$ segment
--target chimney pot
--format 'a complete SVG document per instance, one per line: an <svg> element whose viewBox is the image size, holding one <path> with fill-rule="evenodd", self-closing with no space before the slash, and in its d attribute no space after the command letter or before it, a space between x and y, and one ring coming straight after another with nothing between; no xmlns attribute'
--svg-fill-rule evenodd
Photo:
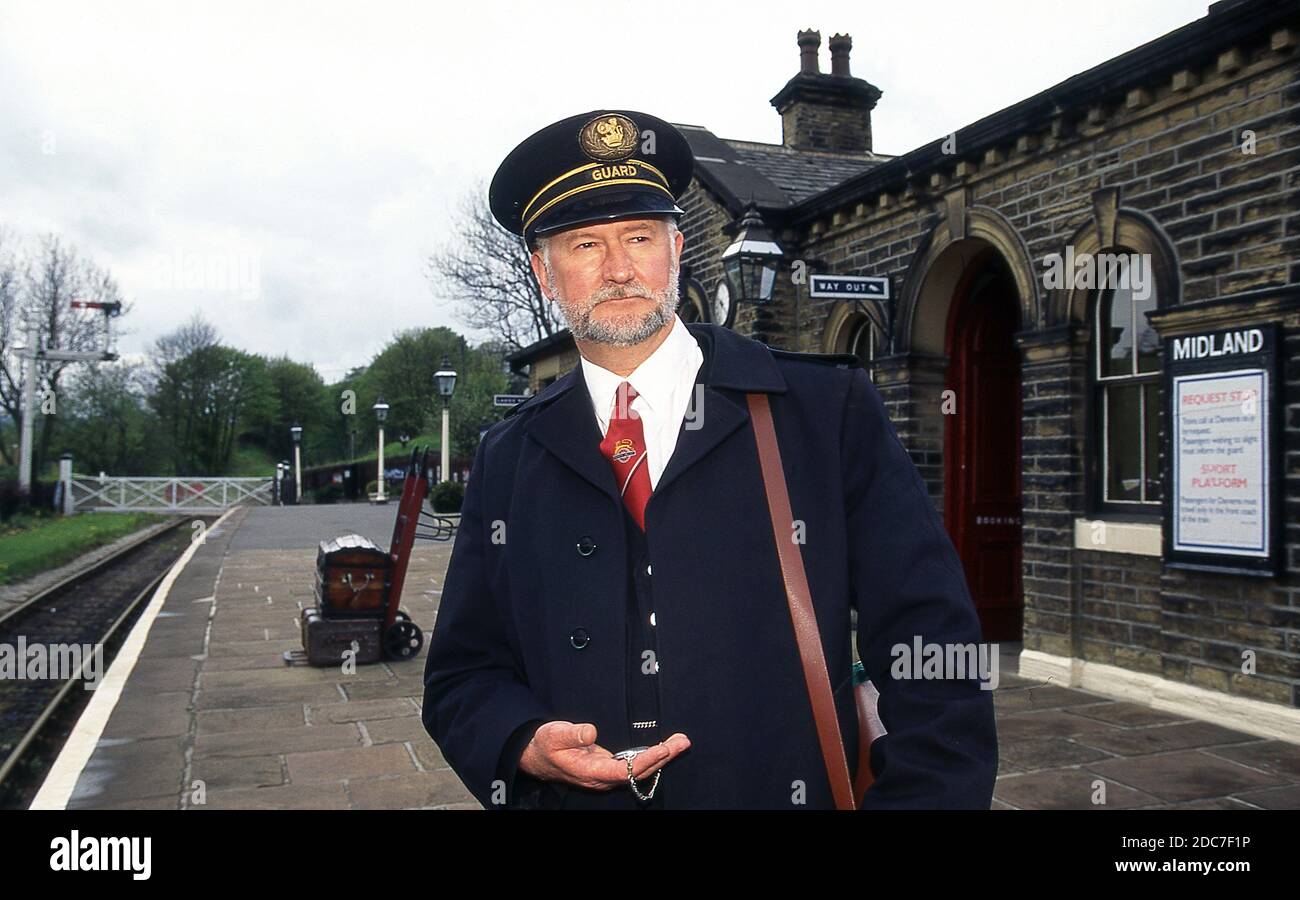
<svg viewBox="0 0 1300 900"><path fill-rule="evenodd" d="M800 73L819 74L819 67L818 55L821 42L820 32L815 30L805 30L798 32L797 42L800 49Z"/></svg>
<svg viewBox="0 0 1300 900"><path fill-rule="evenodd" d="M852 40L849 34L839 34L831 36L828 43L832 57L832 76L850 77L850 54L852 46Z"/></svg>

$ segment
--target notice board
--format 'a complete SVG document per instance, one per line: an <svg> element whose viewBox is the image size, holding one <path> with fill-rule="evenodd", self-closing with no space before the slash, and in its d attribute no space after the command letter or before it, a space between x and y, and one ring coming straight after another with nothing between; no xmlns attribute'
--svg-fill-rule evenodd
<svg viewBox="0 0 1300 900"><path fill-rule="evenodd" d="M1166 436L1165 561L1174 566L1276 575L1281 558L1281 491L1279 411L1281 407L1277 370L1277 329L1266 323L1165 339Z"/></svg>

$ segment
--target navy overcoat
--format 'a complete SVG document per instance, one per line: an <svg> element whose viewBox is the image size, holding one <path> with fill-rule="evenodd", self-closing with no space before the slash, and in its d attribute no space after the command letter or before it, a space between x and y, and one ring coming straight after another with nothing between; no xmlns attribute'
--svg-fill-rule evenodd
<svg viewBox="0 0 1300 900"><path fill-rule="evenodd" d="M892 647L979 643L981 630L957 554L866 372L845 358L779 351L720 326L688 324L703 353L692 413L645 510L646 536L652 566L662 735L685 732L693 746L665 768L656 803L665 808L833 809L783 585L745 392L768 393L795 517L803 522L803 554L850 768L857 769L858 731L852 688L851 608L857 608L857 648L879 695L879 713L889 733L871 746L874 785L863 808L989 808L998 761L992 695L975 679L895 679ZM451 767L485 807L635 808L629 788L600 791L537 781L516 769L520 749L539 721L590 722L610 752L632 746L627 703L628 552L623 507L578 365L488 429L476 452L426 662L423 722Z"/></svg>

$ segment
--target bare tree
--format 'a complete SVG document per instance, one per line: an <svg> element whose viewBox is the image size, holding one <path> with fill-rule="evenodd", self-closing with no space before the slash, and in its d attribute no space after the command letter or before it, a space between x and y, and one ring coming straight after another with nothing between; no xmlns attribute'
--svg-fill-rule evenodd
<svg viewBox="0 0 1300 900"><path fill-rule="evenodd" d="M175 455L186 442L187 436L193 434L203 411L184 397L188 386L177 369L183 361L194 358L220 346L217 329L199 312L195 312L188 321L155 341L148 371L145 376L146 389L155 410L160 416L169 444L169 452Z"/></svg>
<svg viewBox="0 0 1300 900"><path fill-rule="evenodd" d="M0 402L17 429L26 411L21 408L23 360L13 351L15 344L26 344L29 327L35 330L37 345L65 350L88 351L105 349L104 316L96 309L72 309L71 301L120 302L120 292L111 274L83 257L56 235L42 236L30 257L0 249ZM56 412L61 377L71 362L46 359L37 365L37 387L43 407L52 398ZM45 414L33 422L41 427L34 451L34 472L39 472L47 456L58 416ZM6 460L13 461L9 447L0 447ZM7 232L0 240L9 246L14 242Z"/></svg>
<svg viewBox="0 0 1300 900"><path fill-rule="evenodd" d="M552 303L543 296L532 272L523 242L497 223L484 199L488 193L482 183L463 200L452 239L441 250L428 257L427 272L435 295L452 298L446 302L456 307L459 321L470 328L487 334L513 351L556 333L565 327Z"/></svg>
<svg viewBox="0 0 1300 900"><path fill-rule="evenodd" d="M156 339L153 354L153 362L156 372L162 370L167 364L175 362L188 356L198 350L217 345L220 341L216 327L206 320L201 312L195 312L188 321L171 332Z"/></svg>
<svg viewBox="0 0 1300 900"><path fill-rule="evenodd" d="M27 321L35 325L38 345L65 350L88 351L106 349L102 314L97 310L78 310L71 307L71 301L120 302L120 291L110 273L81 256L56 235L47 235L40 239L35 258L26 270L24 311ZM47 458L52 437L57 424L57 415L44 415L38 420L41 424L40 437L33 455L34 472L39 472ZM50 360L40 365L43 386L47 396L57 400L61 376L71 362Z"/></svg>
<svg viewBox="0 0 1300 900"><path fill-rule="evenodd" d="M14 250L14 233L0 226L0 408L15 426L20 426L21 376L21 361L14 351L14 345L22 342L19 335L20 291L20 273ZM7 441L0 440L0 458L12 466L16 461Z"/></svg>

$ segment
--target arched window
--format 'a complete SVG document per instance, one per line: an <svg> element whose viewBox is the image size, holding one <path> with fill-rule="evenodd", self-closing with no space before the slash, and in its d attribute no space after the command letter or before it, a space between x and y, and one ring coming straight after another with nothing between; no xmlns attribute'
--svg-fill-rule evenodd
<svg viewBox="0 0 1300 900"><path fill-rule="evenodd" d="M1159 464L1159 423L1161 382L1159 337L1144 315L1159 308L1157 279L1149 256L1130 255L1128 249L1097 254L1097 271L1101 289L1096 290L1092 324L1091 380L1093 385L1094 439L1098 462L1094 490L1095 505L1102 510L1144 512L1157 511L1162 498Z"/></svg>
<svg viewBox="0 0 1300 900"><path fill-rule="evenodd" d="M682 276L679 282L679 294L680 300L677 313L684 323L701 322L709 322L708 311L709 301L702 284L696 279L687 274Z"/></svg>
<svg viewBox="0 0 1300 900"><path fill-rule="evenodd" d="M841 301L829 310L824 326L821 348L822 353L852 354L857 357L868 376L874 381L874 368L876 361L889 352L886 334L872 310L865 309L860 301Z"/></svg>
<svg viewBox="0 0 1300 900"><path fill-rule="evenodd" d="M852 325L849 332L846 351L858 357L868 376L874 380L874 363L880 344L880 334L871 319L865 316L860 316Z"/></svg>

